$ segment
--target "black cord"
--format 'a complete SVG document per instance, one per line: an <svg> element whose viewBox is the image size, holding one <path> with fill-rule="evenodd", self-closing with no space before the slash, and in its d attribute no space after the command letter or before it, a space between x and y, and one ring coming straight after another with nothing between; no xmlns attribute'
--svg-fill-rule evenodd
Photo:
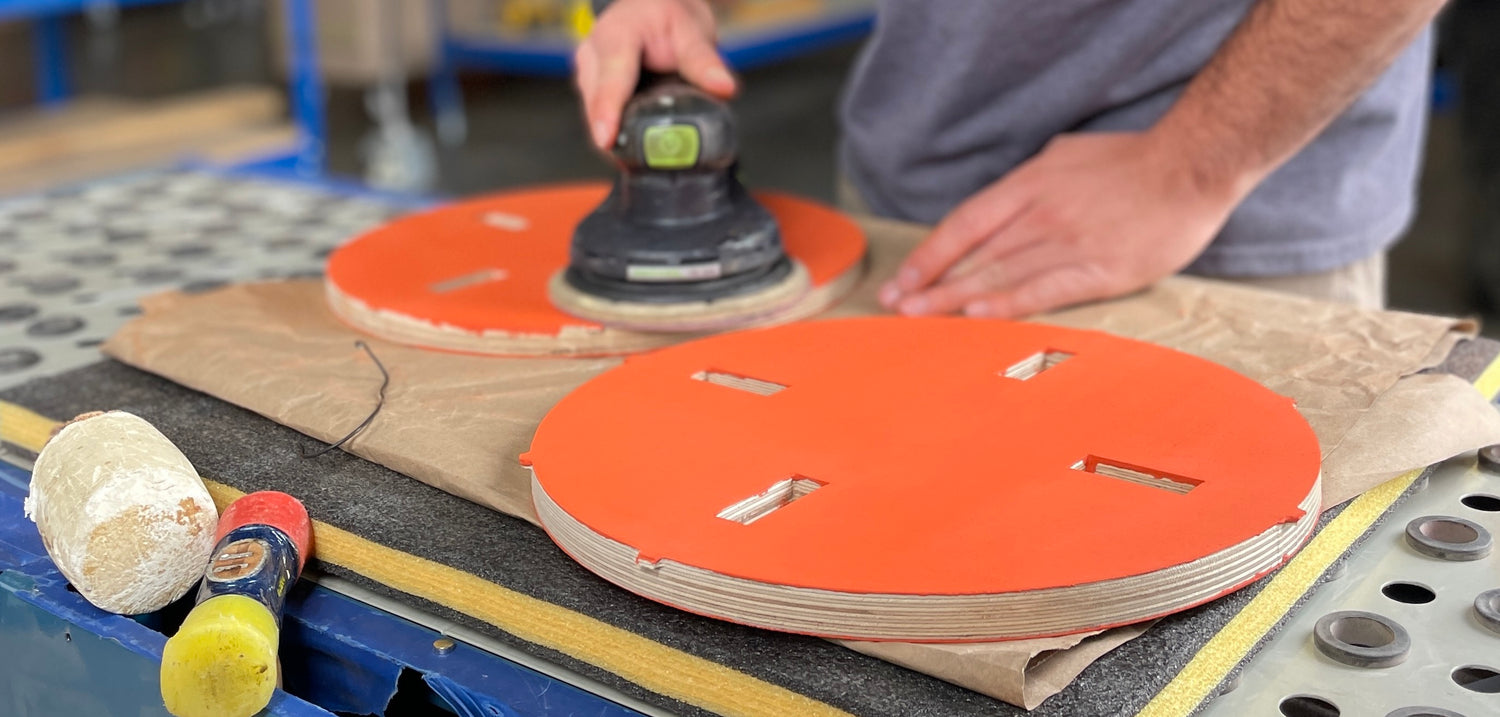
<svg viewBox="0 0 1500 717"><path fill-rule="evenodd" d="M372 423L383 407L386 399L386 391L390 381L390 376L387 370L367 343L362 340L357 340L354 345L364 350L379 370L382 376L382 383L379 389L377 405L367 418L352 431L340 440L313 453L307 453L300 445L298 451L302 458L314 458L339 448L357 435Z"/></svg>

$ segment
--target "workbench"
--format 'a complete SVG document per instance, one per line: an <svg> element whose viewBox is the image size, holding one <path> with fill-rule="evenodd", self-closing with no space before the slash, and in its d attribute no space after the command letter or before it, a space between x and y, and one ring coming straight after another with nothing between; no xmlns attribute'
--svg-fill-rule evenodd
<svg viewBox="0 0 1500 717"><path fill-rule="evenodd" d="M151 172L0 203L11 222L0 229L0 397L61 419L87 403L104 401L151 416L209 476L250 480L284 479L309 488L321 471L354 472L397 507L445 497L433 489L343 453L316 467L278 462L258 463L257 453L292 449L297 433L235 407L97 356L97 344L132 315L139 297L166 288L201 292L232 281L317 275L326 253L346 238L425 202L263 172L217 173ZM1208 685L1221 694L1202 709L1205 714L1336 714L1321 703L1364 715L1364 704L1441 706L1471 716L1500 711L1500 638L1464 613L1463 597L1484 583L1500 588L1499 557L1460 565L1420 560L1401 543L1400 531L1415 515L1453 513L1500 532L1500 487L1500 475L1467 456L1397 480L1324 515L1320 534L1290 567L1237 593L1165 621L1088 668L1070 687L1034 711L1040 715L1177 714L1169 697ZM439 708L460 715L705 714L707 709L660 696L595 667L360 577L315 569L289 599L282 651L285 681L268 714L425 714ZM56 571L21 508L32 454L6 444L0 469L0 650L28 658L10 662L0 676L0 707L18 714L162 714L155 675L165 635L186 605L136 619L106 614L85 603ZM1022 710L820 641L739 628L661 609L652 616L706 637L719 662L760 678L796 670L799 658L827 668L826 680L802 676L801 689L823 703L854 714L1023 714ZM1338 609L1368 609L1395 617L1425 647L1392 673L1340 666L1317 655L1309 639L1313 620ZM618 599L616 592L568 561L534 527L459 500L458 515L494 536L538 551L511 568L578 603ZM1500 385L1495 342L1462 343L1446 366L1492 396ZM344 515L410 544L441 540L413 514ZM1468 651L1463 665L1452 664L1437 646ZM17 417L0 403L0 438ZM326 508L316 494L306 499L315 518Z"/></svg>
<svg viewBox="0 0 1500 717"><path fill-rule="evenodd" d="M135 314L136 296L169 287L201 292L231 280L316 274L323 255L343 238L426 201L371 193L334 181L310 182L274 169L265 181L260 168L231 175L147 172L93 185L107 203L139 194L169 195L208 182L214 188L233 186L242 190L220 196L220 206L257 207L256 217L237 225L264 240L220 254L191 228L221 229L226 215L196 212L184 201L163 215L172 224L186 219L186 228L171 245L141 246L130 238L152 227L111 229L113 250L68 251L51 242L22 242L11 232L0 231L0 279L9 289L0 301L0 389L98 362L97 346L112 329ZM640 714L626 705L639 702L559 666L541 661L446 619L398 603L333 576L311 574L291 593L285 613L282 654L288 692L279 692L266 713L278 715L325 715L338 712L401 714L435 703L462 715ZM34 525L22 515L31 458L13 449L0 451L0 643L6 652L29 655L25 662L4 668L0 688L0 712L31 715L166 715L156 684L166 625L183 618L186 603L138 620L99 611L69 587L45 553ZM36 220L73 190L47 196L0 200Z"/></svg>

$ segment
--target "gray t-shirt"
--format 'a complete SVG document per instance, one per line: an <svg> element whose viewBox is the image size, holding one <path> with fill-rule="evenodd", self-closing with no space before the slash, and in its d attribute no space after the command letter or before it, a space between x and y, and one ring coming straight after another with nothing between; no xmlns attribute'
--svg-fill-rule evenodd
<svg viewBox="0 0 1500 717"><path fill-rule="evenodd" d="M1155 123L1234 29L1254 0L880 0L876 29L855 66L842 106L842 170L876 214L933 224L960 202L1037 153L1052 136L1065 132L1142 130ZM1222 232L1188 270L1195 273L1234 276L1283 275L1327 271L1366 258L1394 242L1411 218L1426 121L1432 33L1429 27L1359 99L1308 146L1264 181L1233 214Z"/></svg>

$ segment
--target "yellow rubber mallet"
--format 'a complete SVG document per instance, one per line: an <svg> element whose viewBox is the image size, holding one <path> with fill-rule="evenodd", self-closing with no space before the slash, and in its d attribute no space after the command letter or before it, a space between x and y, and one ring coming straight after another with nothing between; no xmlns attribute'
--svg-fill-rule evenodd
<svg viewBox="0 0 1500 717"><path fill-rule="evenodd" d="M311 548L311 522L302 504L288 494L267 491L249 494L232 503L219 519L216 545L197 596L197 603L175 635L167 641L163 654L160 679L165 706L175 717L250 717L267 706L279 682L278 652L281 611L287 592L299 576Z"/></svg>

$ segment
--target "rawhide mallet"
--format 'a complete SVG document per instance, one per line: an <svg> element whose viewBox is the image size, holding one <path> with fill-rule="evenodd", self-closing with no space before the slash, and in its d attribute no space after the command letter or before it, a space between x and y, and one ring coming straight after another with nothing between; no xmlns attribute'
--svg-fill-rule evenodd
<svg viewBox="0 0 1500 717"><path fill-rule="evenodd" d="M81 596L102 610L131 615L154 612L185 596L201 578L201 568L213 548L218 511L201 478L180 450L146 420L122 410L82 414L60 428L41 450L34 466L24 513L34 521L50 558Z"/></svg>

